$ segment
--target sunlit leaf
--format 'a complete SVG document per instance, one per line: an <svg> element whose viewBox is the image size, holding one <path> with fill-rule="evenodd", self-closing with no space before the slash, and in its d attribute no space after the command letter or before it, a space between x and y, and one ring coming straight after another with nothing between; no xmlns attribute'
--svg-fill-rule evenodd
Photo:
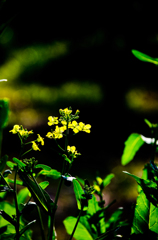
<svg viewBox="0 0 158 240"><path fill-rule="evenodd" d="M20 160L16 158L13 158L13 161L21 168L25 167L27 165L25 164Z"/></svg>
<svg viewBox="0 0 158 240"><path fill-rule="evenodd" d="M50 171L51 169L52 168L48 166L43 164L38 164L34 167L37 168L42 168L43 170Z"/></svg>
<svg viewBox="0 0 158 240"><path fill-rule="evenodd" d="M74 238L77 240L93 240L92 236L90 234L84 226L79 222L74 234ZM71 217L66 218L63 222L65 226L66 230L69 235L71 235L77 220L77 218L73 217L69 216Z"/></svg>
<svg viewBox="0 0 158 240"><path fill-rule="evenodd" d="M82 194L83 196L84 192L81 186L77 180L75 179L74 178L73 183L74 191L77 203L78 209L81 210L81 199L83 198ZM83 209L86 210L86 208Z"/></svg>
<svg viewBox="0 0 158 240"><path fill-rule="evenodd" d="M134 157L136 153L144 143L144 142L140 134L134 133L132 134L131 134L125 142L125 146L121 160L122 165L125 165L131 161Z"/></svg>
<svg viewBox="0 0 158 240"><path fill-rule="evenodd" d="M44 189L49 185L49 182L47 181L42 181L44 182L40 182L39 184L43 190Z"/></svg>
<svg viewBox="0 0 158 240"><path fill-rule="evenodd" d="M145 119L144 118L145 123L151 128L153 127L153 125L152 122L151 124L149 120Z"/></svg>
<svg viewBox="0 0 158 240"><path fill-rule="evenodd" d="M8 161L7 160L6 165L12 169L14 169L14 166L16 166L16 164L10 161Z"/></svg>
<svg viewBox="0 0 158 240"><path fill-rule="evenodd" d="M46 175L48 177L55 179L57 179L61 177L61 173L54 169L49 170L51 171L43 170L42 169L39 173L39 176L41 174L42 175Z"/></svg>
<svg viewBox="0 0 158 240"><path fill-rule="evenodd" d="M132 50L133 55L137 58L142 61L148 62L158 65L158 59L157 58L153 58L143 53L136 50Z"/></svg>
<svg viewBox="0 0 158 240"><path fill-rule="evenodd" d="M113 179L115 175L111 173L112 174L107 175L103 181L101 185L103 186L103 188L110 184L110 183L112 179L112 177Z"/></svg>

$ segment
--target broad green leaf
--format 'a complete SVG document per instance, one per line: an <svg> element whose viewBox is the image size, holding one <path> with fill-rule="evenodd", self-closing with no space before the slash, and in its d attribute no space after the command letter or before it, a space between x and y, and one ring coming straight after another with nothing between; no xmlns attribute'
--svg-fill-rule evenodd
<svg viewBox="0 0 158 240"><path fill-rule="evenodd" d="M140 134L134 133L132 134L131 134L125 142L125 146L121 160L122 165L125 165L131 161L134 157L136 153L144 143L144 141L142 139Z"/></svg>
<svg viewBox="0 0 158 240"><path fill-rule="evenodd" d="M37 174L40 175L47 175L45 176L50 177L54 179L57 179L61 177L61 173L54 169L49 170L51 171L43 170L42 170Z"/></svg>
<svg viewBox="0 0 158 240"><path fill-rule="evenodd" d="M149 229L154 232L158 234L158 208L156 207L151 203L150 204L149 220Z"/></svg>
<svg viewBox="0 0 158 240"><path fill-rule="evenodd" d="M2 172L6 165L7 159L8 161L8 157L9 156L5 155L0 159L0 172Z"/></svg>
<svg viewBox="0 0 158 240"><path fill-rule="evenodd" d="M158 65L158 59L157 58L153 58L143 53L136 50L132 50L133 55L137 58L142 61L148 62Z"/></svg>
<svg viewBox="0 0 158 240"><path fill-rule="evenodd" d="M142 179L134 175L124 171L124 173L125 173L129 175L134 178L141 187L147 198L154 206L158 207L158 195L157 184L154 182L150 180L148 180Z"/></svg>
<svg viewBox="0 0 158 240"><path fill-rule="evenodd" d="M110 228L114 229L113 228L117 227L117 226L119 223L121 219L123 212L123 208L118 208L111 216L106 223L106 228L112 227Z"/></svg>
<svg viewBox="0 0 158 240"><path fill-rule="evenodd" d="M8 120L9 110L9 99L5 98L6 99L0 99L0 129L4 128L7 124Z"/></svg>
<svg viewBox="0 0 158 240"><path fill-rule="evenodd" d="M83 197L81 196L85 193L84 192L81 186L77 180L75 179L74 178L73 183L74 191L77 203L78 209L81 210L81 200Z"/></svg>
<svg viewBox="0 0 158 240"><path fill-rule="evenodd" d="M74 238L77 240L93 240L92 236L90 234L84 226L79 222L74 234ZM77 220L77 218L73 217L69 216L71 217L66 218L63 222L65 226L66 230L69 235L71 235Z"/></svg>
<svg viewBox="0 0 158 240"><path fill-rule="evenodd" d="M150 204L143 191L140 191L140 192L137 198L135 210L134 215L133 221L132 232L133 233L139 234L139 233L143 234L148 228L149 218L149 212Z"/></svg>
<svg viewBox="0 0 158 240"><path fill-rule="evenodd" d="M43 164L38 164L34 167L37 168L42 168L43 170L50 171L51 169L52 168L48 166Z"/></svg>
<svg viewBox="0 0 158 240"><path fill-rule="evenodd" d="M16 158L13 158L13 161L21 168L25 167L27 165L25 164L20 160Z"/></svg>
<svg viewBox="0 0 158 240"><path fill-rule="evenodd" d="M113 179L115 175L111 173L112 174L107 175L103 181L102 184L103 188L109 185L112 179L112 177Z"/></svg>
<svg viewBox="0 0 158 240"><path fill-rule="evenodd" d="M11 204L7 202L3 201L4 202L0 202L0 210L3 210L11 216L16 214L16 212L15 207ZM8 225L9 222L6 220L1 216L0 217L0 227L2 227Z"/></svg>
<svg viewBox="0 0 158 240"><path fill-rule="evenodd" d="M33 197L37 204L41 206L45 211L50 213L54 204L53 201L45 190L44 191L38 183L38 185L28 177L28 175L24 172L20 170L19 171L20 176L27 186L27 187L31 193Z"/></svg>

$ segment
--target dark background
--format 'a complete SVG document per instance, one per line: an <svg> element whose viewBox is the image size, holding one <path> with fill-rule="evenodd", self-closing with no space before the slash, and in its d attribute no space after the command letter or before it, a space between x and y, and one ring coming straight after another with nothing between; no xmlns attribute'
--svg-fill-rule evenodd
<svg viewBox="0 0 158 240"><path fill-rule="evenodd" d="M142 165L150 159L150 147L144 145L129 166L121 167L121 157L126 139L133 132L141 133L146 136L150 136L150 132L144 121L144 117L154 123L158 120L158 104L157 67L153 64L141 62L132 55L131 50L135 49L154 57L158 57L158 40L157 7L156 3L144 3L144 1L114 1L89 3L85 2L66 3L50 1L40 3L36 1L0 1L0 71L6 68L8 62L17 58L15 52L19 51L21 72L14 78L8 78L8 83L1 83L0 94L9 98L11 113L16 112L16 118L11 116L3 138L3 153L7 153L11 158L17 154L19 145L14 143L16 137L8 133L14 124L22 124L20 114L26 108L38 110L40 114L38 120L33 124L25 124L25 126L44 136L50 129L47 125L47 117L51 115L58 116L58 109L72 106L73 111L80 110L80 121L91 124L93 129L90 134L83 133L75 136L73 143L82 154L74 163L71 174L83 178L89 178L92 184L98 170L102 178L111 172L116 173L116 178L105 194L107 202L118 196L116 207L123 205L129 207L128 202L134 202L137 194L134 183L123 176L122 170L128 170L141 176ZM21 94L15 105L15 99L8 89L12 92L25 88L29 97L31 94L32 84L40 86L41 95L42 89L58 89L59 97L53 102L51 96L49 102L30 97L31 101L27 106L21 104ZM23 50L30 48L39 51L55 43L65 43L68 49L61 55L56 52L56 57L49 58L43 64L42 60L50 51L40 54L37 62L24 64ZM49 139L45 139L45 145L40 153L34 153L39 162L49 164L52 168L56 168L60 171L60 163L50 149L51 144ZM80 89L81 97L74 95L65 98L61 88L66 85L76 84ZM94 85L94 90L99 89L100 96L95 101L95 94L87 95L89 92L82 94L82 86L88 90ZM1 74L0 79L8 77ZM69 195L66 190L63 194Z"/></svg>

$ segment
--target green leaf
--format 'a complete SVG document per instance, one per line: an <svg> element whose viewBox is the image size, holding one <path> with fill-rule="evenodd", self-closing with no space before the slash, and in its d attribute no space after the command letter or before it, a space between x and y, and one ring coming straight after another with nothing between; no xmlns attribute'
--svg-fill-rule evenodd
<svg viewBox="0 0 158 240"><path fill-rule="evenodd" d="M84 192L81 186L77 180L75 179L73 179L73 183L74 191L77 203L78 209L81 210L81 199L83 198L82 194L83 196ZM86 208L82 209L85 210L85 209Z"/></svg>
<svg viewBox="0 0 158 240"><path fill-rule="evenodd" d="M51 213L53 205L54 205L54 203L53 201L45 190L42 189L40 185L35 183L35 182L31 180L29 176L24 172L20 170L19 169L19 174L22 179L25 183L27 187L31 193L34 199L38 205L42 207L45 211Z"/></svg>
<svg viewBox="0 0 158 240"><path fill-rule="evenodd" d="M9 156L5 155L0 159L0 172L2 172L6 165L7 159L8 161L8 157Z"/></svg>
<svg viewBox="0 0 158 240"><path fill-rule="evenodd" d="M125 165L131 161L134 157L136 153L144 143L144 141L142 139L140 134L134 133L132 134L131 134L125 142L125 146L121 160L122 165Z"/></svg>
<svg viewBox="0 0 158 240"><path fill-rule="evenodd" d="M112 179L112 177L113 179L115 175L111 173L112 174L107 175L103 181L101 185L103 188L109 185Z"/></svg>
<svg viewBox="0 0 158 240"><path fill-rule="evenodd" d="M26 187L22 189L18 192L17 196L17 200L19 205L22 204L24 204L28 196L29 192L29 191Z"/></svg>
<svg viewBox="0 0 158 240"><path fill-rule="evenodd" d="M36 222L36 220L34 220L30 222L21 230L20 231L20 237L23 233L24 235L24 232L30 228L30 226Z"/></svg>
<svg viewBox="0 0 158 240"><path fill-rule="evenodd" d="M6 99L0 99L0 129L4 128L7 124L8 120L9 110L9 99L5 98Z"/></svg>
<svg viewBox="0 0 158 240"><path fill-rule="evenodd" d="M49 170L51 171L43 170L41 170L38 175L47 175L45 176L49 177L53 179L57 179L61 177L61 173L54 169Z"/></svg>
<svg viewBox="0 0 158 240"><path fill-rule="evenodd" d="M25 164L20 160L16 158L13 158L13 161L21 168L25 167L27 165Z"/></svg>
<svg viewBox="0 0 158 240"><path fill-rule="evenodd" d="M23 182L17 179L16 180L16 184L21 185L23 185ZM13 179L9 179L9 177L7 181L10 183L13 183L14 185L14 180Z"/></svg>
<svg viewBox="0 0 158 240"><path fill-rule="evenodd" d="M143 53L136 50L132 50L133 55L137 58L142 61L153 63L153 64L158 65L158 59L157 58L153 58Z"/></svg>
<svg viewBox="0 0 158 240"><path fill-rule="evenodd" d="M152 122L151 124L149 120L145 119L144 118L145 123L151 128L153 127L153 125Z"/></svg>
<svg viewBox="0 0 158 240"><path fill-rule="evenodd" d="M74 234L74 238L77 240L93 240L92 236L90 234L84 226L79 222L76 229ZM73 217L69 216L71 217L66 218L63 222L65 226L66 230L69 235L71 235L77 220L77 218Z"/></svg>
<svg viewBox="0 0 158 240"><path fill-rule="evenodd" d="M42 168L43 170L50 171L51 169L52 168L48 166L43 164L38 164L34 167L37 168Z"/></svg>
<svg viewBox="0 0 158 240"><path fill-rule="evenodd" d="M16 166L16 164L10 161L8 161L7 160L6 165L12 169L14 169L14 166Z"/></svg>
<svg viewBox="0 0 158 240"><path fill-rule="evenodd" d="M48 181L44 181L38 184L40 185L42 189L45 189L49 184L49 182Z"/></svg>
<svg viewBox="0 0 158 240"><path fill-rule="evenodd" d="M129 175L134 178L141 187L147 198L154 206L158 207L158 194L157 185L154 181L142 179L134 175L124 171L124 173L125 173Z"/></svg>

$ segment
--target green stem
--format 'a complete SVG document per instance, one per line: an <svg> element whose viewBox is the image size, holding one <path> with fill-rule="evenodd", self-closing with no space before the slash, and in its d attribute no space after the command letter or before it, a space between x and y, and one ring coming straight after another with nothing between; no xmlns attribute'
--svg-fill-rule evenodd
<svg viewBox="0 0 158 240"><path fill-rule="evenodd" d="M14 179L14 197L16 212L16 240L19 240L20 236L19 231L19 218L20 218L18 206L17 197L17 192L16 179L17 175L18 167L16 167Z"/></svg>
<svg viewBox="0 0 158 240"><path fill-rule="evenodd" d="M0 159L1 157L1 150L2 144L3 132L2 127L0 130Z"/></svg>
<svg viewBox="0 0 158 240"><path fill-rule="evenodd" d="M40 225L41 233L42 240L45 240L44 228L42 219L40 210L38 206L37 205L37 209L39 218Z"/></svg>
<svg viewBox="0 0 158 240"><path fill-rule="evenodd" d="M53 208L51 216L49 216L49 227L48 240L52 240L53 230L54 223L55 217L55 213L57 208L57 204L58 200L62 185L63 179L61 176L59 183L57 191L55 198L54 204L54 208ZM68 140L68 120L67 123L66 135L65 144L65 152L67 152ZM62 170L62 175L64 175L65 171L66 162L64 158Z"/></svg>
<svg viewBox="0 0 158 240"><path fill-rule="evenodd" d="M72 240L74 234L80 219L83 209L83 206L80 211L75 225L72 233L69 239L70 240Z"/></svg>

